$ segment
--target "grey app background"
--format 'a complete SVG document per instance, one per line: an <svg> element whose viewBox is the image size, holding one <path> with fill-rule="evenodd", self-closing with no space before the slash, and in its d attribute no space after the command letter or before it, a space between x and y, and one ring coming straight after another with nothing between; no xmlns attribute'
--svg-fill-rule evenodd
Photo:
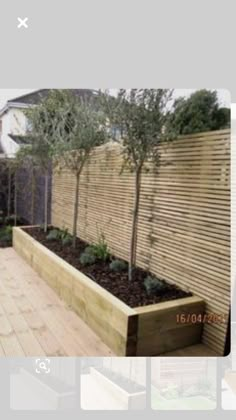
<svg viewBox="0 0 236 420"><path fill-rule="evenodd" d="M234 51L235 47L235 0L69 0L14 0L8 1L0 0L0 36L3 41L1 52L1 87L11 88L58 87L136 87L217 88L225 88L231 91L232 101L236 100L235 67ZM17 29L17 16L29 18L29 27L26 31Z"/></svg>
<svg viewBox="0 0 236 420"><path fill-rule="evenodd" d="M0 81L0 88L77 87L130 87L227 88L231 93L232 102L236 102L235 40L236 30L235 22L236 10L235 0L93 0L33 0L12 0L7 2L0 0L0 34L1 38ZM171 418L179 414L183 419L210 418L235 418L235 411L221 410L221 383L222 373L230 357L216 360L217 390L217 406L215 410L202 412L194 411L151 411L151 358L146 358L146 382L147 394L146 409L138 411L86 411L80 409L80 359L75 359L75 368L77 375L74 388L78 395L77 403L70 409L35 411L10 410L11 374L16 372L17 366L28 368L30 361L23 359L0 359L0 416L5 420L11 420L19 417L32 419L51 418L63 419L94 418L102 419L111 417L119 419L142 418ZM29 27L26 31L17 29L17 16L29 18ZM67 361L62 368L67 371ZM232 243L232 252L236 249Z"/></svg>

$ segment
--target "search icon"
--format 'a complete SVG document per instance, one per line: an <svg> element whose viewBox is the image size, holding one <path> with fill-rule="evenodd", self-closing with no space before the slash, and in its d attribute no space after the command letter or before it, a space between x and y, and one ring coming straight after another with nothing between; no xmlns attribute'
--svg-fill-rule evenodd
<svg viewBox="0 0 236 420"><path fill-rule="evenodd" d="M50 373L50 360L48 359L36 359L36 373L40 374L41 373L46 373L46 374Z"/></svg>
<svg viewBox="0 0 236 420"><path fill-rule="evenodd" d="M39 366L41 370L42 369L47 370L46 365L44 362L40 362Z"/></svg>

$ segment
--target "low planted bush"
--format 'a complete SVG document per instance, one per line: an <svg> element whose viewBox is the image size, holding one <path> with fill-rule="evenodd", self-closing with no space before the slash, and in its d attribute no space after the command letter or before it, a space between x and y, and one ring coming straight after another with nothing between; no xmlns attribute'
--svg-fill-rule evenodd
<svg viewBox="0 0 236 420"><path fill-rule="evenodd" d="M57 229L52 229L47 236L47 240L60 240L60 231Z"/></svg>
<svg viewBox="0 0 236 420"><path fill-rule="evenodd" d="M148 295L152 295L165 292L168 288L168 286L164 281L157 278L153 276L149 275L145 278L144 282L144 286Z"/></svg>
<svg viewBox="0 0 236 420"><path fill-rule="evenodd" d="M97 244L93 244L86 247L83 253L81 254L80 259L81 264L84 265L94 264L97 260L105 262L110 259L110 254L108 246L105 240L104 234L99 238L99 242Z"/></svg>
<svg viewBox="0 0 236 420"><path fill-rule="evenodd" d="M0 226L13 226L17 225L21 226L27 224L27 223L24 219L19 216L15 216L14 214L9 216L4 216L3 212L0 211Z"/></svg>
<svg viewBox="0 0 236 420"><path fill-rule="evenodd" d="M15 215L11 215L5 218L5 224L8 225L14 226L15 222L17 224L21 224L20 221L21 223L21 219L19 217L15 217Z"/></svg>
<svg viewBox="0 0 236 420"><path fill-rule="evenodd" d="M61 233L60 238L63 246L70 245L72 242L72 236L68 233L68 229L63 229L65 230L61 230L60 233Z"/></svg>
<svg viewBox="0 0 236 420"><path fill-rule="evenodd" d="M80 263L83 265L91 265L95 263L97 259L96 256L91 253L89 253L83 252L80 257Z"/></svg>
<svg viewBox="0 0 236 420"><path fill-rule="evenodd" d="M128 266L128 265L125 261L117 259L115 260L113 260L110 264L110 269L115 272L121 272L127 270Z"/></svg>
<svg viewBox="0 0 236 420"><path fill-rule="evenodd" d="M80 263L83 265L89 265L94 264L97 260L97 256L96 256L94 251L94 247L91 245L92 246L87 246L82 254L81 253L80 259Z"/></svg>
<svg viewBox="0 0 236 420"><path fill-rule="evenodd" d="M63 246L70 245L72 242L72 236L68 233L68 229L61 230L55 228L50 230L48 235L47 236L47 240L54 241L61 241L62 245Z"/></svg>
<svg viewBox="0 0 236 420"><path fill-rule="evenodd" d="M104 261L104 262L110 259L110 253L108 245L105 239L105 237L103 234L99 236L99 239L97 244L94 244L90 246L92 248L93 252L97 259Z"/></svg>
<svg viewBox="0 0 236 420"><path fill-rule="evenodd" d="M0 242L4 243L8 243L11 244L12 240L12 226L10 225L9 225L2 227L0 230Z"/></svg>

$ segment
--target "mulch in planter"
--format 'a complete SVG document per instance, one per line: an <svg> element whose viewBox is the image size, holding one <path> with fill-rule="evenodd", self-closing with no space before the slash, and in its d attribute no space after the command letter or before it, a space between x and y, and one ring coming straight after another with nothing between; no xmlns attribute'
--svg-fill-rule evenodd
<svg viewBox="0 0 236 420"><path fill-rule="evenodd" d="M89 277L98 284L131 307L136 307L148 305L177 299L192 296L192 293L183 291L176 285L165 282L167 286L164 291L149 295L144 286L144 280L149 273L146 271L136 267L133 272L133 278L132 282L128 282L128 275L127 270L118 273L111 270L109 266L110 261L106 262L98 261L94 264L87 266L83 266L79 260L81 254L88 245L87 243L77 238L77 245L75 250L71 245L69 245L63 247L60 241L47 240L46 235L40 228L27 228L25 231L42 244L77 269Z"/></svg>

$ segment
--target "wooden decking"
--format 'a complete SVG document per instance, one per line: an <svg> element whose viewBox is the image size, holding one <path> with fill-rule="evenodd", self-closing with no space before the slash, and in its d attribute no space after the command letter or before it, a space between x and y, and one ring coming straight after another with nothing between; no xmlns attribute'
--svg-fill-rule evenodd
<svg viewBox="0 0 236 420"><path fill-rule="evenodd" d="M81 319L62 302L55 293L46 284L16 253L11 247L6 249L0 249L0 356L51 356L113 356L112 352Z"/></svg>
<svg viewBox="0 0 236 420"><path fill-rule="evenodd" d="M11 247L6 249L0 249L0 356L16 357L21 356L93 356L116 356L87 325L64 303L60 300L56 294L16 253ZM202 344L200 344L163 354L162 356L180 356L184 357L205 356L218 356L212 350Z"/></svg>

